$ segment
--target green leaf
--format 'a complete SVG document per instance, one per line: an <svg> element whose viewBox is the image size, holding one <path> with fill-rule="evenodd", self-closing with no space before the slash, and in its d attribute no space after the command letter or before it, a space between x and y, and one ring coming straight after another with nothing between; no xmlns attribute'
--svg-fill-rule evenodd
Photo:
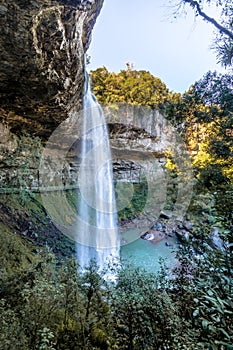
<svg viewBox="0 0 233 350"><path fill-rule="evenodd" d="M230 339L230 335L226 332L227 331L222 328L219 328L219 332L220 331L229 339Z"/></svg>
<svg viewBox="0 0 233 350"><path fill-rule="evenodd" d="M233 345L222 341L215 341L216 344L226 346L227 348L227 350L233 350Z"/></svg>

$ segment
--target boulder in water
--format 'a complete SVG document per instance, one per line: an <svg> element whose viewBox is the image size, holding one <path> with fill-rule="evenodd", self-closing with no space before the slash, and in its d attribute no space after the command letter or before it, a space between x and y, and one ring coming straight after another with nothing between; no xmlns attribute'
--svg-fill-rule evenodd
<svg viewBox="0 0 233 350"><path fill-rule="evenodd" d="M145 240L153 240L155 238L153 234L151 233L147 233L144 237Z"/></svg>
<svg viewBox="0 0 233 350"><path fill-rule="evenodd" d="M148 240L153 243L154 243L154 244L159 242L164 239L165 239L166 236L165 235L163 232L155 230L149 230L149 231L145 233L145 234L140 237L143 239Z"/></svg>

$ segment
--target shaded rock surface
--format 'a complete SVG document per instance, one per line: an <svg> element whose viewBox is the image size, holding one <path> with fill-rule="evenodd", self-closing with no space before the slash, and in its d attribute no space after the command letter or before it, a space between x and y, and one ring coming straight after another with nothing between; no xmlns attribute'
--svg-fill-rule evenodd
<svg viewBox="0 0 233 350"><path fill-rule="evenodd" d="M86 1L78 0L69 1L57 0L2 0L0 8L0 27L1 31L0 44L0 111L1 121L7 123L12 133L19 133L23 131L41 136L46 138L60 122L67 118L69 111L73 108L81 107L81 102L84 78L84 54L89 46L91 31L102 6L103 0Z"/></svg>

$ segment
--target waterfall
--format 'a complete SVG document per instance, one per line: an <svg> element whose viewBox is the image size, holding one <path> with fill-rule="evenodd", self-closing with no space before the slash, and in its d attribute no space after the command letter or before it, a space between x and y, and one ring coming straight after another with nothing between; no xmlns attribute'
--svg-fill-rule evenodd
<svg viewBox="0 0 233 350"><path fill-rule="evenodd" d="M81 159L78 184L80 193L79 197L78 206L77 247L77 259L82 269L88 265L91 259L95 259L100 269L102 269L107 261L117 258L119 257L120 243L117 225L117 215L113 182L112 160L107 127L103 110L96 100L95 96L92 94L88 75L86 72L86 76L83 104L83 118L81 148Z"/></svg>

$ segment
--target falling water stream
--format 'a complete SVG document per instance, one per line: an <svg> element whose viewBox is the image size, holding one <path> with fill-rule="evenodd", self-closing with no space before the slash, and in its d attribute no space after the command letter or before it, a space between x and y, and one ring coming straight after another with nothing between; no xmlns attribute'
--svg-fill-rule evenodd
<svg viewBox="0 0 233 350"><path fill-rule="evenodd" d="M86 72L86 78L83 105L83 115L81 155L81 161L79 175L79 187L80 193L78 205L77 248L77 259L82 269L89 264L91 259L95 259L101 270L107 262L119 257L120 246L120 242L117 225L117 214L113 181L112 161L109 141L108 132L103 111L91 91L88 74Z"/></svg>

